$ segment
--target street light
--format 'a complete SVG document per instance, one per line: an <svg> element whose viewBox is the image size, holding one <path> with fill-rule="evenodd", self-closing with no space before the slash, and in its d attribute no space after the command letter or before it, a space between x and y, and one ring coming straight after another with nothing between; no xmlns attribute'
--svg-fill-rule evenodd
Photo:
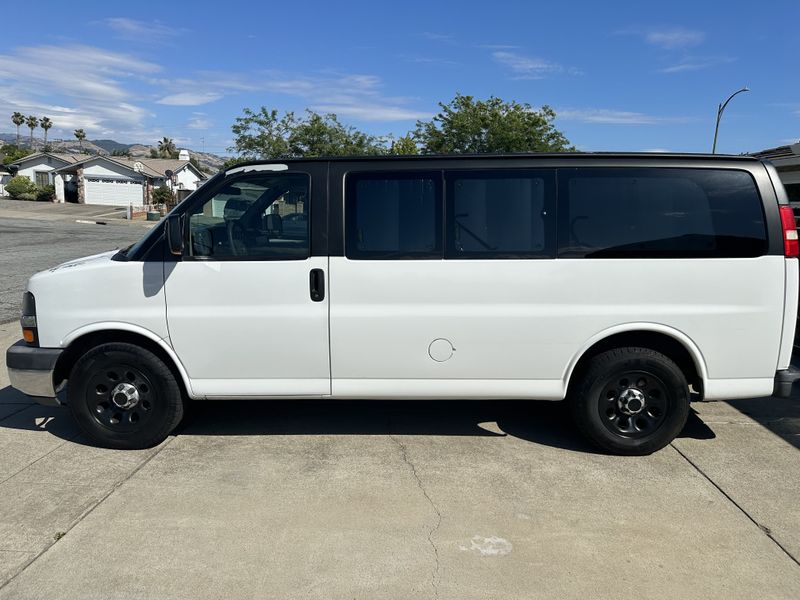
<svg viewBox="0 0 800 600"><path fill-rule="evenodd" d="M712 149L712 154L715 154L719 127L720 121L724 110L733 97L740 93L745 92L750 92L749 88L745 86L732 94L728 97L726 101L718 106L715 129L714 138Z"/></svg>

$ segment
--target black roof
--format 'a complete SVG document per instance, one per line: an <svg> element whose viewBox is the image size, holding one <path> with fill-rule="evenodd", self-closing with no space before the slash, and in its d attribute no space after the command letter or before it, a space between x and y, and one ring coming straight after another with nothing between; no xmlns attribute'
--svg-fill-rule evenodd
<svg viewBox="0 0 800 600"><path fill-rule="evenodd" d="M694 153L615 152L564 152L562 153L513 153L491 154L459 154L391 155L347 156L274 159L265 160L257 159L240 162L227 168L228 170L243 166L266 164L285 164L313 162L387 162L401 160L417 161L446 160L479 160L504 159L584 159L589 158L618 159L666 159L687 160L759 162L758 158L747 155L737 155Z"/></svg>

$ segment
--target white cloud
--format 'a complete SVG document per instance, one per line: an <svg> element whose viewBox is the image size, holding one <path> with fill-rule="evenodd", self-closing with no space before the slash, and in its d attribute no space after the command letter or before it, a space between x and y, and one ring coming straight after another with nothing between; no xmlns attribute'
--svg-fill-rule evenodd
<svg viewBox="0 0 800 600"><path fill-rule="evenodd" d="M586 123L620 125L648 125L675 124L691 122L695 119L687 117L659 116L636 112L597 108L579 109L567 109L556 110L557 118L565 120L572 120Z"/></svg>
<svg viewBox="0 0 800 600"><path fill-rule="evenodd" d="M70 135L73 128L85 128L90 135L107 135L120 128L137 127L150 115L149 111L131 101L130 82L159 72L162 68L154 63L138 59L134 56L85 45L72 44L63 46L42 45L18 48L6 54L0 54L0 113L17 111L51 117L55 124L50 136Z"/></svg>
<svg viewBox="0 0 800 600"><path fill-rule="evenodd" d="M137 20L125 17L111 17L101 22L115 32L119 38L131 41L142 41L150 43L155 42L162 42L174 37L184 32L184 29L170 27L158 21L145 21Z"/></svg>
<svg viewBox="0 0 800 600"><path fill-rule="evenodd" d="M701 44L705 38L705 32L677 27L659 30L652 30L645 32L644 37L649 44L656 45L666 49L676 49L694 46Z"/></svg>
<svg viewBox="0 0 800 600"><path fill-rule="evenodd" d="M737 59L729 57L690 57L686 57L676 64L659 70L661 73L670 74L702 70L733 62Z"/></svg>
<svg viewBox="0 0 800 600"><path fill-rule="evenodd" d="M215 92L181 92L168 95L158 100L157 103L159 104L175 106L197 106L207 104L219 100L223 95Z"/></svg>
<svg viewBox="0 0 800 600"><path fill-rule="evenodd" d="M190 120L187 125L188 129L204 130L209 129L213 127L213 122L207 118L205 113L195 112Z"/></svg>
<svg viewBox="0 0 800 600"><path fill-rule="evenodd" d="M561 65L541 58L525 56L514 52L504 51L493 51L492 56L495 61L509 68L516 75L515 79L542 79L551 74L564 72L565 70L571 74L580 74L580 71L576 69L566 69Z"/></svg>

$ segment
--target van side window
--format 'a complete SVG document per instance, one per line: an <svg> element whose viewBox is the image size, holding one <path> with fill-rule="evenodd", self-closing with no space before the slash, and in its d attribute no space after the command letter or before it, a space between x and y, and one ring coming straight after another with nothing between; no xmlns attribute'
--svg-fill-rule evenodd
<svg viewBox="0 0 800 600"><path fill-rule="evenodd" d="M554 256L555 242L555 176L553 171L496 170L492 171L451 171L446 174L447 205L446 258L529 258Z"/></svg>
<svg viewBox="0 0 800 600"><path fill-rule="evenodd" d="M559 169L559 257L628 258L755 257L767 252L768 246L762 202L752 177L746 171L715 169L591 168Z"/></svg>
<svg viewBox="0 0 800 600"><path fill-rule="evenodd" d="M352 174L347 175L345 206L346 227L345 253L348 258L363 259L421 259L442 257L441 217L442 213L441 172L425 173L392 173Z"/></svg>
<svg viewBox="0 0 800 600"><path fill-rule="evenodd" d="M306 174L270 173L248 175L231 182L194 210L189 218L189 255L197 258L225 260L275 260L306 259L309 255L309 178Z"/></svg>

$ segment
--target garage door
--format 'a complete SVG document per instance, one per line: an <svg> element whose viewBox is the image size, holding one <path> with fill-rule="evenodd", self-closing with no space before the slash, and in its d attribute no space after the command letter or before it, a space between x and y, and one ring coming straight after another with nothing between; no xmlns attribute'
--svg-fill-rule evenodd
<svg viewBox="0 0 800 600"><path fill-rule="evenodd" d="M143 189L142 182L130 180L98 178L86 178L85 204L94 204L118 206L143 206Z"/></svg>

